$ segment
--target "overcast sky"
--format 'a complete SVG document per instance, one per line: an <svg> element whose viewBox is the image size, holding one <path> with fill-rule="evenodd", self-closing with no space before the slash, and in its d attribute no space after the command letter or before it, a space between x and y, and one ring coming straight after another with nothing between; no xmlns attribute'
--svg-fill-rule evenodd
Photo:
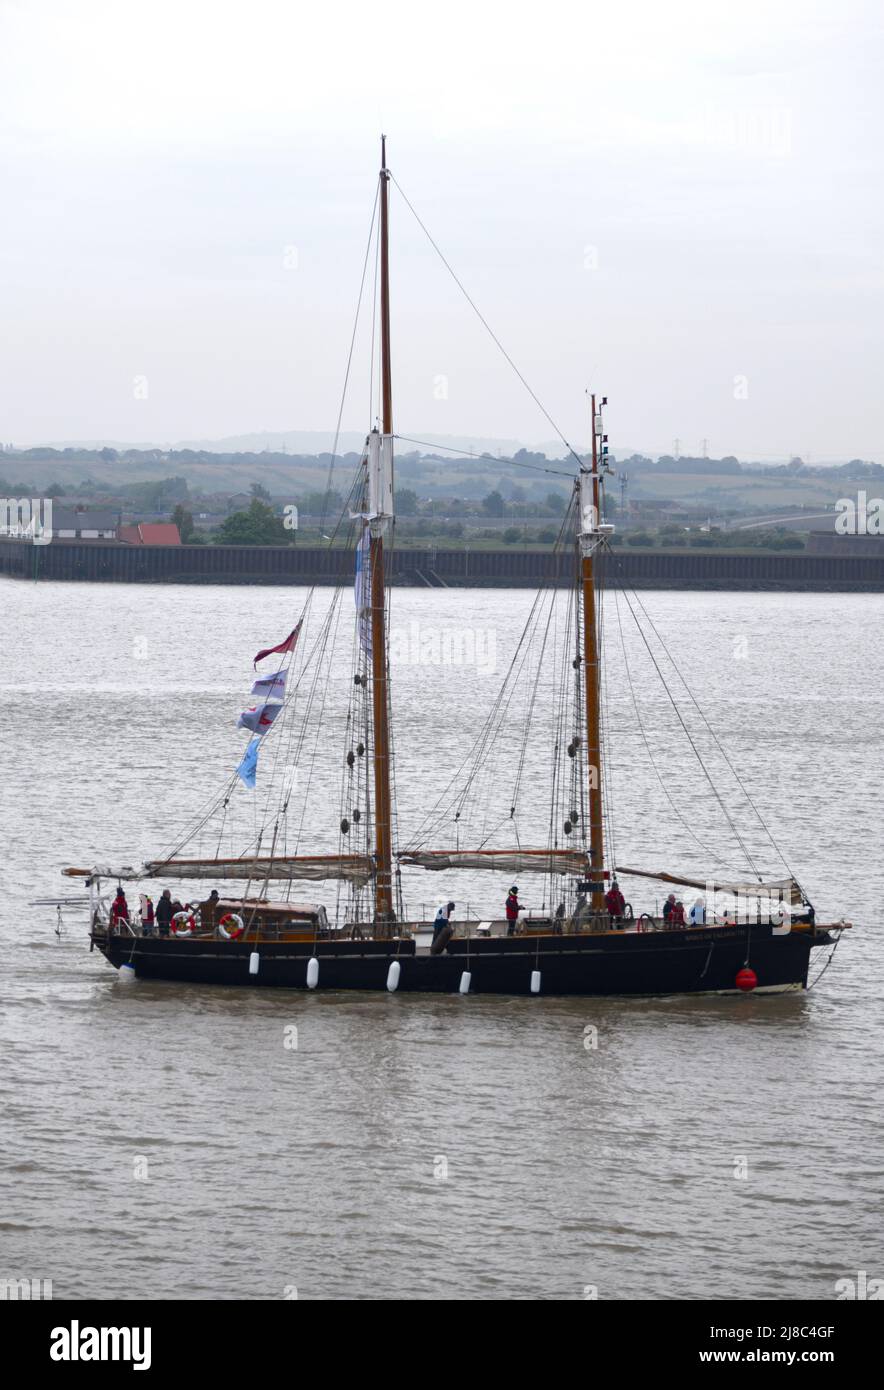
<svg viewBox="0 0 884 1390"><path fill-rule="evenodd" d="M882 8L864 0L685 0L596 3L296 4L271 1L0 0L0 149L3 184L0 272L3 312L0 439L17 443L92 438L170 442L269 430L333 430L338 410L384 128L391 169L508 350L569 440L586 439L585 388L608 392L611 444L695 453L749 457L884 458L882 263L884 236ZM397 431L549 441L553 431L466 306L395 191L392 216L394 405ZM360 432L370 425L367 314L343 425Z"/></svg>

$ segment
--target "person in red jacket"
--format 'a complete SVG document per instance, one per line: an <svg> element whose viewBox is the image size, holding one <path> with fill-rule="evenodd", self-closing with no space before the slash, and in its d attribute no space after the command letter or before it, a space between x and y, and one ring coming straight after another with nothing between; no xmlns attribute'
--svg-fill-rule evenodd
<svg viewBox="0 0 884 1390"><path fill-rule="evenodd" d="M623 915L625 908L625 900L623 895L619 888L617 880L613 880L610 888L605 895L605 903L609 913L612 918L618 918Z"/></svg>
<svg viewBox="0 0 884 1390"><path fill-rule="evenodd" d="M512 936L515 932L518 922L518 914L525 909L518 903L518 886L512 886L505 904L505 909L507 924L507 935Z"/></svg>
<svg viewBox="0 0 884 1390"><path fill-rule="evenodd" d="M669 925L674 926L684 926L686 921L684 905L682 901L678 900L674 905L668 919Z"/></svg>
<svg viewBox="0 0 884 1390"><path fill-rule="evenodd" d="M112 904L110 914L110 924L112 931L120 922L129 922L129 910L124 891L121 885L118 888L116 896Z"/></svg>

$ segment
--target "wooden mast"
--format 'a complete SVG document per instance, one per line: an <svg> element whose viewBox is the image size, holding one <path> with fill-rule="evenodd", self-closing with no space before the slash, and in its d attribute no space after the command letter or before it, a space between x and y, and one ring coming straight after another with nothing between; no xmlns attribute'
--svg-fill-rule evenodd
<svg viewBox="0 0 884 1390"><path fill-rule="evenodd" d="M370 523L370 578L373 727L374 737L373 760L375 813L375 916L378 923L390 923L393 917L392 864L392 810L389 739L389 707L386 636L384 539L384 522ZM393 432L390 327L388 194L389 179L386 164L385 136L382 136L382 165L380 173L380 266L382 401L382 433L389 438Z"/></svg>
<svg viewBox="0 0 884 1390"><path fill-rule="evenodd" d="M581 577L583 612L583 661L585 685L587 760L589 781L590 841L592 864L592 882L596 885L591 894L592 909L600 911L604 910L604 887L602 877L604 862L601 729L600 724L600 661L595 590L594 558L599 542L600 506L598 440L596 409L596 396L591 395L592 428L592 472L588 480L583 469L581 481ZM586 481L591 481L591 492L585 486ZM591 503L591 514L586 514Z"/></svg>

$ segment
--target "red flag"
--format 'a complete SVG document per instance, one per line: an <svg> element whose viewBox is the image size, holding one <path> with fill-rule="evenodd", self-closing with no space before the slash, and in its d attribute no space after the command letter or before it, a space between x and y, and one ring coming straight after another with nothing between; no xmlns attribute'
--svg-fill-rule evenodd
<svg viewBox="0 0 884 1390"><path fill-rule="evenodd" d="M283 642L270 648L259 651L254 659L254 665L256 666L258 662L270 654L291 652L294 648L299 636L303 618Z"/></svg>

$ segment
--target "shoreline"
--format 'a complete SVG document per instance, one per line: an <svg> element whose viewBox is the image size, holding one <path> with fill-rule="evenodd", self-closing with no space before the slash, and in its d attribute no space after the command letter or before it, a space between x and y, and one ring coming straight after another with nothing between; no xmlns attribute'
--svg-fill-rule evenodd
<svg viewBox="0 0 884 1390"><path fill-rule="evenodd" d="M125 546L114 542L57 540L40 547L20 540L0 539L0 576L61 582L257 585L334 585L353 581L353 551L344 547L282 546ZM600 557L602 581L610 587L658 589L807 592L884 592L884 555L847 555L669 550L618 550ZM547 582L566 588L571 581L571 553L529 548L498 550L399 547L390 552L390 581L393 585L432 588L531 588Z"/></svg>

